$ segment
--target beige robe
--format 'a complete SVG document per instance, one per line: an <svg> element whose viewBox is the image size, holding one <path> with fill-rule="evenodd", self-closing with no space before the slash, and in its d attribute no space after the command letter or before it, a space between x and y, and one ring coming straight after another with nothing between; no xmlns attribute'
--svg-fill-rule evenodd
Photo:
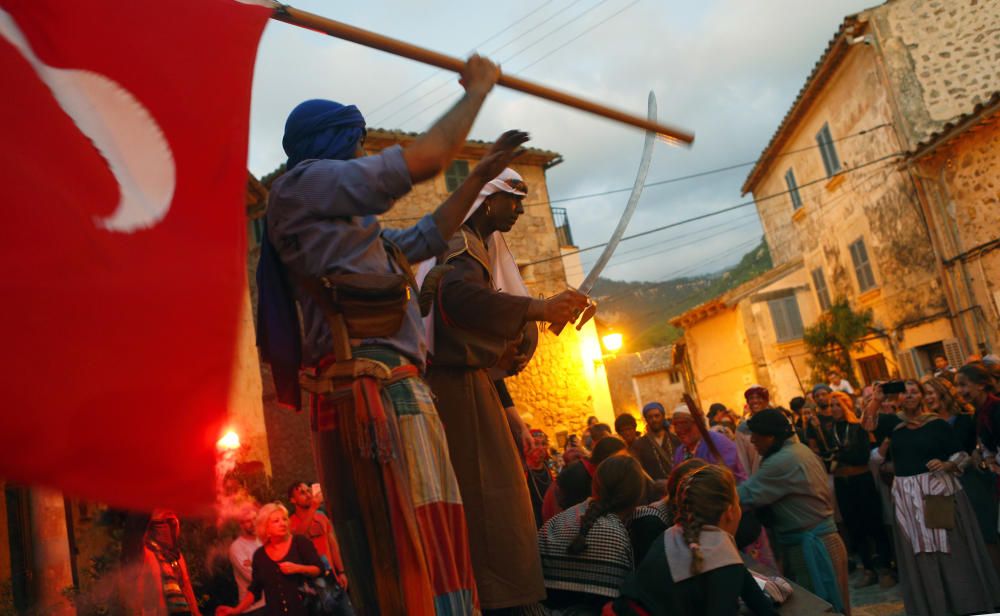
<svg viewBox="0 0 1000 616"><path fill-rule="evenodd" d="M503 408L488 373L521 335L530 298L503 294L494 289L487 265L486 250L480 238L465 226L452 241L442 262L455 267L440 280L434 307L435 348L426 377L437 399L437 408L445 428L451 457L465 507L473 566L482 608L497 609L535 603L545 596L535 525L522 462L515 446Z"/></svg>

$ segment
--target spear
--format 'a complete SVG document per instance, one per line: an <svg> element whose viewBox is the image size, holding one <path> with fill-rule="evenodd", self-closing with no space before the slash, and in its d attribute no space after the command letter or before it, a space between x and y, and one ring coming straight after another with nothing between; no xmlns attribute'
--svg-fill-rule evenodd
<svg viewBox="0 0 1000 616"><path fill-rule="evenodd" d="M421 47L275 2L263 2L275 9L272 18L279 21L323 33L358 44L458 73L462 71L466 64L464 60ZM691 145L695 137L692 133L586 100L579 97L510 75L501 74L498 84L515 90L591 113L655 133L669 142Z"/></svg>

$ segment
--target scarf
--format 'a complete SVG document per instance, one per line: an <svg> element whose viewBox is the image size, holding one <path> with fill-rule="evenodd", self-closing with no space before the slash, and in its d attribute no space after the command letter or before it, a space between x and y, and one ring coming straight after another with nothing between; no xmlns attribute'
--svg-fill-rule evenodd
<svg viewBox="0 0 1000 616"><path fill-rule="evenodd" d="M176 520L151 521L145 535L144 544L156 557L159 568L162 593L167 611L171 614L191 611L187 599L183 593L180 560L181 556L176 541L179 529Z"/></svg>
<svg viewBox="0 0 1000 616"><path fill-rule="evenodd" d="M813 584L813 592L821 598L831 603L838 612L843 612L843 603L832 560L822 536L837 532L836 526L831 516L812 528L796 532L777 533L778 544L787 545L797 545L801 548L806 567Z"/></svg>
<svg viewBox="0 0 1000 616"><path fill-rule="evenodd" d="M532 296L521 276L520 271L502 233L495 230L484 242L489 256L489 273L495 289L506 294L527 297ZM523 182L522 178L514 169L507 168L495 178L484 185L463 220L463 224L476 212L489 196L501 191L523 197L528 193L512 188L507 181ZM439 263L436 257L418 263L416 277L418 286L422 287L427 275ZM431 355L434 350L434 314L432 310L424 319L428 350Z"/></svg>
<svg viewBox="0 0 1000 616"><path fill-rule="evenodd" d="M730 565L743 563L734 539L731 535L714 526L705 525L702 529L698 541L703 560L701 574ZM678 523L664 531L664 544L671 577L675 583L694 577L691 572L692 555L690 546L684 538L684 530Z"/></svg>
<svg viewBox="0 0 1000 616"><path fill-rule="evenodd" d="M298 410L302 408L298 374L302 361L302 347L299 317L295 302L294 288L276 249L270 241L265 217L265 226L256 276L258 290L257 343L263 360L271 365L278 403ZM364 118L354 105L346 106L334 102L316 99L303 102L292 111L286 122L282 143L288 157L287 171L306 159L324 159L347 160L354 158L358 142L365 130Z"/></svg>

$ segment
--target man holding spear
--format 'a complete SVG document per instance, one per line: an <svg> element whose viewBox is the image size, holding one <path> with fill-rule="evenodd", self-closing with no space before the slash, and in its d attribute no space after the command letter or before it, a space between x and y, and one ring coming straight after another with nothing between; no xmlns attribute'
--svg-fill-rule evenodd
<svg viewBox="0 0 1000 616"><path fill-rule="evenodd" d="M365 122L357 108L319 99L301 103L288 117L283 142L289 169L272 185L267 212L268 231L259 266L261 347L274 372L279 400L296 406L299 384L312 394L310 408L317 457L358 609L370 614L472 614L478 607L462 503L442 427L429 390L422 379L427 347L408 260L422 260L444 251L484 184L506 167L529 137L518 130L505 133L467 179L435 212L405 231L382 229L375 215L383 214L417 182L433 178L445 168L461 147L485 99L500 75L497 65L474 54L462 70L463 98L426 133L405 148L393 147L373 156L363 156ZM305 338L302 358L294 352L298 337L294 298L301 304ZM307 368L294 380L299 364Z"/></svg>

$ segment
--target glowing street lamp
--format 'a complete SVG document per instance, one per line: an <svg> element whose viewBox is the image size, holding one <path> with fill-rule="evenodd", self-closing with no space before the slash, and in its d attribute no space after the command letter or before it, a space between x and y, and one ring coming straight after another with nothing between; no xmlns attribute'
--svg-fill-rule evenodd
<svg viewBox="0 0 1000 616"><path fill-rule="evenodd" d="M234 431L230 430L222 437L217 442L217 447L221 450L228 450L232 451L240 448L241 444L238 434Z"/></svg>
<svg viewBox="0 0 1000 616"><path fill-rule="evenodd" d="M611 333L606 335L602 339L602 343L606 351L613 354L621 350L623 343L623 337L621 333Z"/></svg>

